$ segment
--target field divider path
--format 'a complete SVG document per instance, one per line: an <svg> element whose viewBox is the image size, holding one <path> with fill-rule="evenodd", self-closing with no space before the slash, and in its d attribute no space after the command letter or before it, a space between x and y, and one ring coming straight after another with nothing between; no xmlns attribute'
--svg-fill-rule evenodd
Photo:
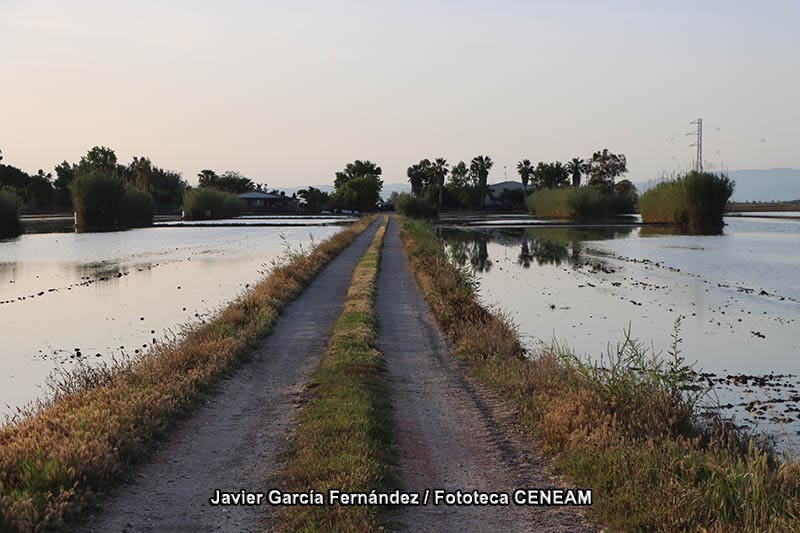
<svg viewBox="0 0 800 533"><path fill-rule="evenodd" d="M285 506L270 527L283 531L377 531L382 529L379 505L365 501L357 505L343 505L332 497L331 489L347 494L368 495L371 491L386 492L393 486L394 440L394 427L381 355L377 348L377 327L374 308L375 284L378 275L382 245L388 218L384 217L371 245L355 269L343 307L333 327L325 353L307 386L308 398L298 417L298 424L285 454L286 462L275 480L284 492L305 493L313 491L324 498L324 505L299 505Z"/></svg>
<svg viewBox="0 0 800 533"><path fill-rule="evenodd" d="M136 469L131 482L121 487L100 503L100 510L77 528L81 531L169 531L173 532L238 531L253 531L261 529L270 511L270 506L213 506L208 502L217 492L262 491L265 480L272 476L293 424L304 385L322 355L331 327L343 304L353 270L373 239L379 225L374 222L323 268L300 296L286 306L270 334L260 343L247 363L219 384L215 393L188 418L180 422L170 438L148 463Z"/></svg>
<svg viewBox="0 0 800 533"><path fill-rule="evenodd" d="M403 490L424 493L426 489L469 492L474 490L511 493L518 488L548 488L556 486L534 453L522 446L502 429L497 406L490 406L472 387L463 374L418 287L411 271L400 236L397 219L393 217L387 230L377 290L376 306L380 328L379 347L386 363L391 401L394 409L399 459L399 475ZM428 505L397 508L390 514L411 531L586 531L582 517L572 509L519 506L433 506L432 495Z"/></svg>

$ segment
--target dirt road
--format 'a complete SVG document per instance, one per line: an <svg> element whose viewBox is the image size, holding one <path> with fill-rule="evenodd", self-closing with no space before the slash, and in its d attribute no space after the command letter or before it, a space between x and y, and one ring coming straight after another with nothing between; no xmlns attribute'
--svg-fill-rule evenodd
<svg viewBox="0 0 800 533"><path fill-rule="evenodd" d="M464 378L417 287L410 271L399 235L397 222L393 217L387 230L377 286L376 307L380 330L379 346L387 365L391 398L395 411L400 459L400 475L404 489L423 492L428 489L499 491L509 492L517 488L547 488L558 486L547 474L528 443L499 430L511 417L504 416L500 403L483 401ZM429 506L401 508L392 517L413 531L593 531L573 507L461 507Z"/></svg>
<svg viewBox="0 0 800 533"><path fill-rule="evenodd" d="M273 332L256 352L252 360L221 384L205 405L180 424L178 429L150 463L135 470L132 481L101 502L99 511L75 529L82 531L111 532L122 531L192 531L255 531L263 528L268 506L243 506L213 507L208 504L216 489L235 491L242 489L263 490L276 465L276 456L281 451L292 426L298 396L319 359L327 342L329 331L341 308L354 268L372 240L378 225L373 224L324 269L299 298L289 305L278 321Z"/></svg>

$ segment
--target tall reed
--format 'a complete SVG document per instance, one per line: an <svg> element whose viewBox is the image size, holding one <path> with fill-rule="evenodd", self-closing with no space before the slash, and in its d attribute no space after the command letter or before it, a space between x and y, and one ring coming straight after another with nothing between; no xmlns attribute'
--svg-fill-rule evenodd
<svg viewBox="0 0 800 533"><path fill-rule="evenodd" d="M183 202L184 218L188 220L199 220L232 218L240 215L244 210L245 206L243 201L233 194L212 188L195 188L185 192L183 196Z"/></svg>
<svg viewBox="0 0 800 533"><path fill-rule="evenodd" d="M642 194L639 205L643 221L649 223L669 223L685 229L697 229L722 226L725 209L736 184L723 174L704 173L693 171L674 180L663 182Z"/></svg>

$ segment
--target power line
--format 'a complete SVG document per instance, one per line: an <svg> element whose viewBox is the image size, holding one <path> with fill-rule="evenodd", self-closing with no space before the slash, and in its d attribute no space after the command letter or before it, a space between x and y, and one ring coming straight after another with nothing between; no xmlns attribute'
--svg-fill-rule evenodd
<svg viewBox="0 0 800 533"><path fill-rule="evenodd" d="M696 147L697 155L696 153L695 170L699 172L703 171L702 141L703 129L703 118L699 118L689 123L692 125L696 125L696 130L687 133L687 136L695 136L696 139L694 143L689 146Z"/></svg>

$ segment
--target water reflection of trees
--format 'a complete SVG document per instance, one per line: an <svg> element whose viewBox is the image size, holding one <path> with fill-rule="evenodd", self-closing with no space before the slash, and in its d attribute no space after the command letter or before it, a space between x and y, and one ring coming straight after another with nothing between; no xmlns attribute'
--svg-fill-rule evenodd
<svg viewBox="0 0 800 533"><path fill-rule="evenodd" d="M489 272L493 264L488 251L488 242L495 242L507 247L518 247L516 263L524 269L530 268L534 264L559 266L566 263L575 268L580 267L583 261L584 245L586 241L611 239L628 236L634 228L630 227L603 227L593 228L559 227L557 228L508 228L479 231L451 229L440 231L449 259L459 266L469 266L477 273Z"/></svg>
<svg viewBox="0 0 800 533"><path fill-rule="evenodd" d="M468 263L474 271L481 273L490 271L493 263L489 257L488 248L488 244L489 238L483 234L464 231L459 231L448 235L445 240L445 245L446 251L451 261L459 266L466 266Z"/></svg>

